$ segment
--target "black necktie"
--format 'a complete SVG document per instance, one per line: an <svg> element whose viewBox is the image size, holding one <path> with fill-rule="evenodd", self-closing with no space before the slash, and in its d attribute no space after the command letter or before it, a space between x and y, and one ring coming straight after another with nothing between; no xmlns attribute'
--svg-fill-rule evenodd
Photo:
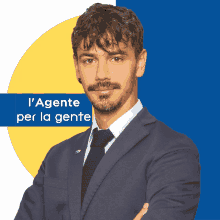
<svg viewBox="0 0 220 220"><path fill-rule="evenodd" d="M83 168L82 182L81 201L82 203L91 178L97 166L101 160L105 153L104 147L107 146L105 145L115 137L109 129L105 130L98 130L96 127L93 131L93 138L90 151Z"/></svg>

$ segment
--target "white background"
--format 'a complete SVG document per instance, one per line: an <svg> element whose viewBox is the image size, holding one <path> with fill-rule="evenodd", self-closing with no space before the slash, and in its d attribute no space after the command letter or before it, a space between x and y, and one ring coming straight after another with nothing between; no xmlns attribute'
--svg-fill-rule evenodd
<svg viewBox="0 0 220 220"><path fill-rule="evenodd" d="M32 44L36 40L44 33L61 22L81 14L91 5L97 1L80 0L76 1L72 0L43 0L34 1L26 0L15 1L10 0L6 1L1 1L0 8L0 93L7 93L8 88L14 69L25 52ZM32 183L33 178L24 167L17 156L14 150L9 137L7 127L0 127L0 193L1 197L0 202L0 219L9 220L14 219L24 192ZM116 0L98 0L98 2L116 5ZM0 108L7 107L0 104Z"/></svg>

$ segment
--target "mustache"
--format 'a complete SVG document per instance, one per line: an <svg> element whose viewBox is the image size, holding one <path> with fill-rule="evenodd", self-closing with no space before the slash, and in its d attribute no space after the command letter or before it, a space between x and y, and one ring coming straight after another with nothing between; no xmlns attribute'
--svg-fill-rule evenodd
<svg viewBox="0 0 220 220"><path fill-rule="evenodd" d="M106 90L120 89L121 87L121 85L119 83L106 81L107 82L99 82L93 85L88 86L88 91L97 91L105 89Z"/></svg>

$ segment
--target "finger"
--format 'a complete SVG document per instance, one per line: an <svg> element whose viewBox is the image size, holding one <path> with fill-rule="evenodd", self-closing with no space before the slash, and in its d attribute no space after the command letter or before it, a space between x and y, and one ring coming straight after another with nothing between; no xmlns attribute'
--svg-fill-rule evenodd
<svg viewBox="0 0 220 220"><path fill-rule="evenodd" d="M138 213L134 219L135 220L141 220L141 218L142 218L145 213L146 215L147 209L148 211L149 204L147 203L145 203L143 207L139 213Z"/></svg>
<svg viewBox="0 0 220 220"><path fill-rule="evenodd" d="M146 215L147 209L148 211L149 204L147 203L145 203L143 207L134 219L135 220L141 220L141 218L142 218L145 213Z"/></svg>
<svg viewBox="0 0 220 220"><path fill-rule="evenodd" d="M149 205L149 203L145 203L142 209L143 211L143 215L147 213Z"/></svg>

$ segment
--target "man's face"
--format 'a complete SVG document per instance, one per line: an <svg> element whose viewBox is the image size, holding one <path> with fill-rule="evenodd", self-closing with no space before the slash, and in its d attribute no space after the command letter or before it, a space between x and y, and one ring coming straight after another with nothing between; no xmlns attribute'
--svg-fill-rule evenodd
<svg viewBox="0 0 220 220"><path fill-rule="evenodd" d="M85 92L90 101L94 107L96 109L102 112L109 112L118 108L126 103L131 96L137 96L137 75L136 77L137 61L135 56L135 52L130 42L127 45L121 42L117 45L109 47L104 50L95 45L89 50L84 50L82 44L77 50L78 60L75 60L76 71L77 73L77 77L81 82Z"/></svg>

